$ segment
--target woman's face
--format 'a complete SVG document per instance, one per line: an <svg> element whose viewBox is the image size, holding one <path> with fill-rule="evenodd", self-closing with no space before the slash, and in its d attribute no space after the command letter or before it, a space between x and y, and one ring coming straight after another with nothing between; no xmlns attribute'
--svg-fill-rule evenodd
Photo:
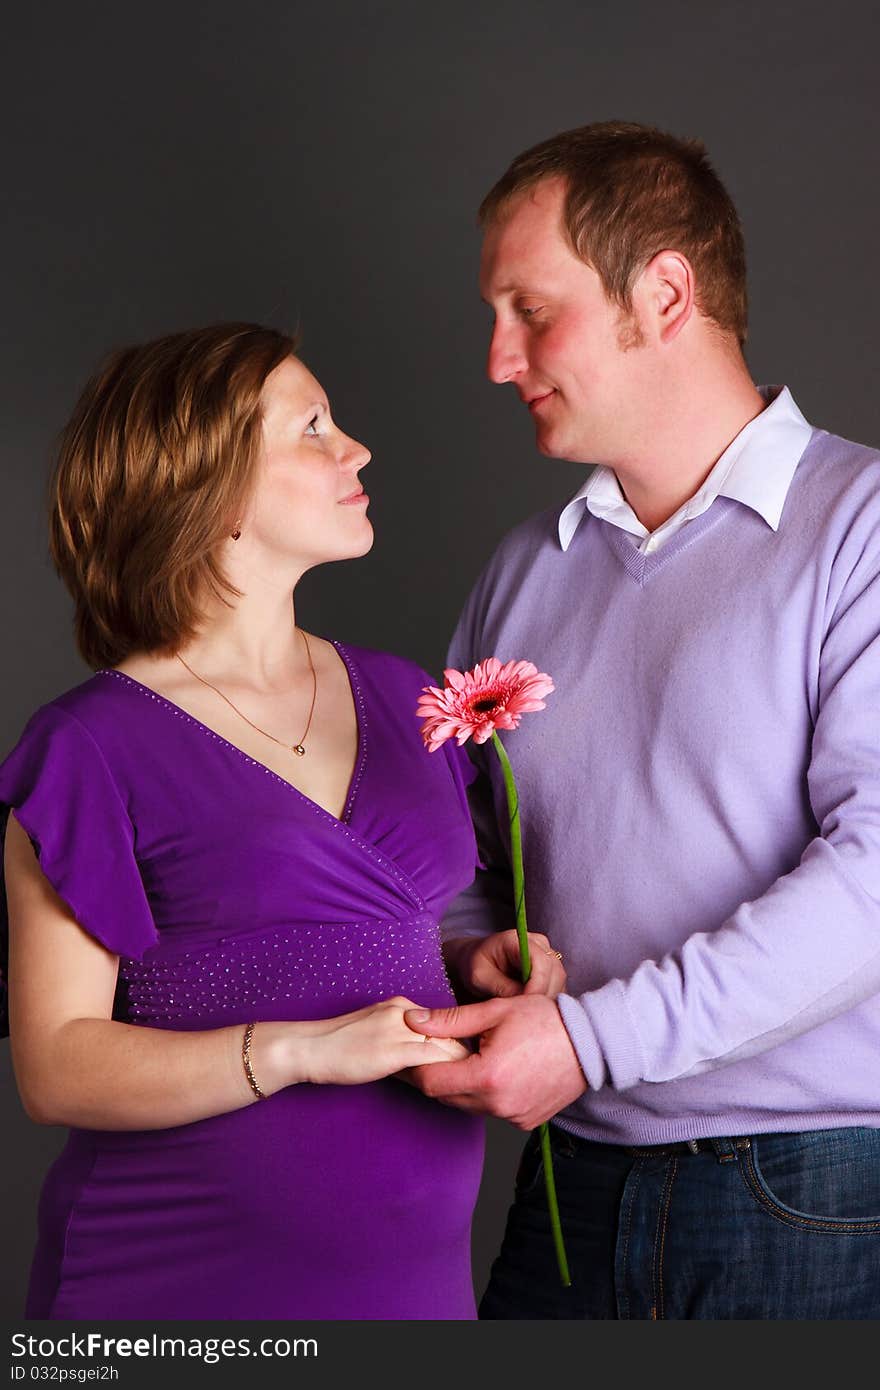
<svg viewBox="0 0 880 1390"><path fill-rule="evenodd" d="M317 381L298 359L287 358L267 377L263 389L263 450L257 466L254 487L242 519L242 539L235 544L244 548L246 534L249 552L257 545L284 568L292 563L303 572L319 563L364 555L373 543L373 528L366 514L369 500L358 479L359 471L371 460L370 450L342 432L332 420L326 395Z"/></svg>

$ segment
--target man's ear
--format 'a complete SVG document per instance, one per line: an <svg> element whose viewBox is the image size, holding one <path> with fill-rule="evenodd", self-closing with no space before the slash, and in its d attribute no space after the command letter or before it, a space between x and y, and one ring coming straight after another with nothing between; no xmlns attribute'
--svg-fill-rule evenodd
<svg viewBox="0 0 880 1390"><path fill-rule="evenodd" d="M638 299L642 326L650 332L658 343L666 346L674 340L690 319L695 309L695 281L693 269L687 257L678 251L664 250L655 255L644 268L635 284L634 297Z"/></svg>

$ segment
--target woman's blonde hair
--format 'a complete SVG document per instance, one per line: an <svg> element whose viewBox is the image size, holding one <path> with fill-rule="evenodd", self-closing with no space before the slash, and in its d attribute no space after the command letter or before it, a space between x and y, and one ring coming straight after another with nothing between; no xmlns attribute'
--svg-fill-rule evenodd
<svg viewBox="0 0 880 1390"><path fill-rule="evenodd" d="M134 651L172 652L194 635L205 595L240 595L224 575L219 557L249 493L261 440L261 391L270 372L298 350L294 337L249 323L226 323L172 335L113 353L86 386L65 429L50 486L50 551L54 565L74 598L76 644L83 658L93 668L117 665Z"/></svg>

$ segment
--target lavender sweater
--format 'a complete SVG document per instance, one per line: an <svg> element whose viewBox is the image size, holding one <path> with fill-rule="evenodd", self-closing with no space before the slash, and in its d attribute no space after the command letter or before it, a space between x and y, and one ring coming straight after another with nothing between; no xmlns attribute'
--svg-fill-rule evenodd
<svg viewBox="0 0 880 1390"><path fill-rule="evenodd" d="M523 813L529 929L544 932L564 954L569 984L559 1006L590 1088L557 1122L583 1136L616 1143L656 1143L696 1137L880 1123L880 454L816 429L796 469L776 533L750 508L723 496L653 555L641 555L626 532L586 514L567 552L559 547L557 508L529 520L506 537L478 582L461 617L448 660L461 669L488 655L533 660L557 682L546 709L504 737L517 777ZM471 791L485 868L444 918L447 938L513 926L503 785L491 749L473 753L486 772Z"/></svg>

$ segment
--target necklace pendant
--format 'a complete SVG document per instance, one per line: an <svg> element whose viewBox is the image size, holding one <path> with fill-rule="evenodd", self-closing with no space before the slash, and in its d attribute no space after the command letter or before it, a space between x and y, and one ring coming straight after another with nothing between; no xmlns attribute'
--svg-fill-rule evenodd
<svg viewBox="0 0 880 1390"><path fill-rule="evenodd" d="M302 744L299 744L292 746L291 751L296 755L300 757L304 756L306 751Z"/></svg>

